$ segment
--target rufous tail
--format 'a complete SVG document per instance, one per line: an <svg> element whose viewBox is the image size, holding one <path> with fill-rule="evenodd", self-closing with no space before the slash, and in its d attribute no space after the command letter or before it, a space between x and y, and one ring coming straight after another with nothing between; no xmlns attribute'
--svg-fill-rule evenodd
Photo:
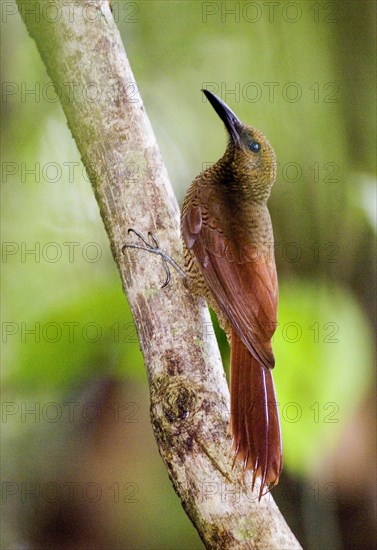
<svg viewBox="0 0 377 550"><path fill-rule="evenodd" d="M264 493L264 489L277 484L282 468L282 453L279 415L276 400L272 372L261 365L250 352L233 329L231 343L231 419L230 423L236 459L243 461L244 469L253 470L253 488L257 477L260 478L259 500Z"/></svg>

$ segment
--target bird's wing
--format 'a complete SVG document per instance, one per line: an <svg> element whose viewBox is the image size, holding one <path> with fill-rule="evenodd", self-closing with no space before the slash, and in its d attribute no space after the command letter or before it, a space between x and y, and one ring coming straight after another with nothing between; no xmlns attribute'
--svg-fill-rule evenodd
<svg viewBox="0 0 377 550"><path fill-rule="evenodd" d="M181 224L182 235L186 245L195 255L205 280L211 291L219 307L246 346L257 360L267 368L274 367L274 358L271 346L271 339L276 327L278 294L276 270L273 256L269 258L255 247L247 247L242 243L236 245L226 237L212 217L209 222L206 209L193 201L184 208Z"/></svg>

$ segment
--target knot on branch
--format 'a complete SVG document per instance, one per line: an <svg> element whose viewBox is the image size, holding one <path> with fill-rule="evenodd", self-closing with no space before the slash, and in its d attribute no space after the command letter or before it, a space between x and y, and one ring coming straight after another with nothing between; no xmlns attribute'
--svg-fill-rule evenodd
<svg viewBox="0 0 377 550"><path fill-rule="evenodd" d="M171 423L184 420L189 416L195 402L195 397L194 393L178 380L172 383L168 386L163 405L164 417Z"/></svg>
<svg viewBox="0 0 377 550"><path fill-rule="evenodd" d="M179 376L162 375L156 379L151 389L151 403L156 403L152 413L161 424L164 424L164 429L175 432L177 435L187 430L193 422L194 412L199 408L197 388L190 387L185 377L178 375Z"/></svg>
<svg viewBox="0 0 377 550"><path fill-rule="evenodd" d="M194 383L187 379L181 357L172 349L167 349L162 357L162 361L165 367L166 374L161 375L155 380L150 392L153 394L157 408L155 412L161 423L166 424L165 429L173 430L177 434L187 431L193 420L194 412L199 408L198 397L200 395L199 388L194 387Z"/></svg>

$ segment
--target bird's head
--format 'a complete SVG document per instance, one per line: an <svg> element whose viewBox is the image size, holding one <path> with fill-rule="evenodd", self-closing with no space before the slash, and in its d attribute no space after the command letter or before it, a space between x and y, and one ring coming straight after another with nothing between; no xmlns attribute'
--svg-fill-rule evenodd
<svg viewBox="0 0 377 550"><path fill-rule="evenodd" d="M232 178L234 178L234 183L240 185L255 200L265 202L268 198L276 176L276 157L273 149L266 137L258 130L241 122L235 114L221 99L211 92L207 90L203 90L203 92L221 119L224 123L229 135L229 142L225 153L222 160L226 161L232 172Z"/></svg>

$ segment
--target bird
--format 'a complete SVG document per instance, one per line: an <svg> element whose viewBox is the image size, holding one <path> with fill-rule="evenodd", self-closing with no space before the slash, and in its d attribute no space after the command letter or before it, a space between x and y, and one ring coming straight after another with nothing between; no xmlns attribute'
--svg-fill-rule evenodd
<svg viewBox="0 0 377 550"><path fill-rule="evenodd" d="M166 278L162 288L168 285L171 278L168 263L183 277L185 286L193 295L204 298L217 316L230 344L230 430L232 435L233 463L240 461L244 472L252 470L252 490L254 490L256 479L260 479L258 500L278 483L283 464L280 422L272 372L275 362L271 341L277 326L278 284L274 253L274 239L271 219L267 204L276 176L276 155L267 138L258 130L240 121L228 105L212 92L204 89L204 94L224 124L228 134L228 143L224 154L218 161L198 175L187 190L181 209L181 232L184 262L183 268L159 247L158 241L152 232L148 232L149 241L133 228L128 229L144 243L126 243L122 248L123 253L129 248L146 250L162 257Z"/></svg>
<svg viewBox="0 0 377 550"><path fill-rule="evenodd" d="M185 285L193 295L204 298L217 316L230 344L230 431L232 436L233 462L241 461L243 472L252 471L252 486L254 491L256 479L260 480L259 499L277 483L282 470L282 445L279 415L272 373L275 362L271 341L277 325L278 284L274 253L274 239L271 219L267 204L276 176L276 156L271 144L260 131L242 122L224 101L209 90L201 90L225 126L228 134L228 143L224 154L220 159L196 177L186 192L181 211L181 233L183 246Z"/></svg>

